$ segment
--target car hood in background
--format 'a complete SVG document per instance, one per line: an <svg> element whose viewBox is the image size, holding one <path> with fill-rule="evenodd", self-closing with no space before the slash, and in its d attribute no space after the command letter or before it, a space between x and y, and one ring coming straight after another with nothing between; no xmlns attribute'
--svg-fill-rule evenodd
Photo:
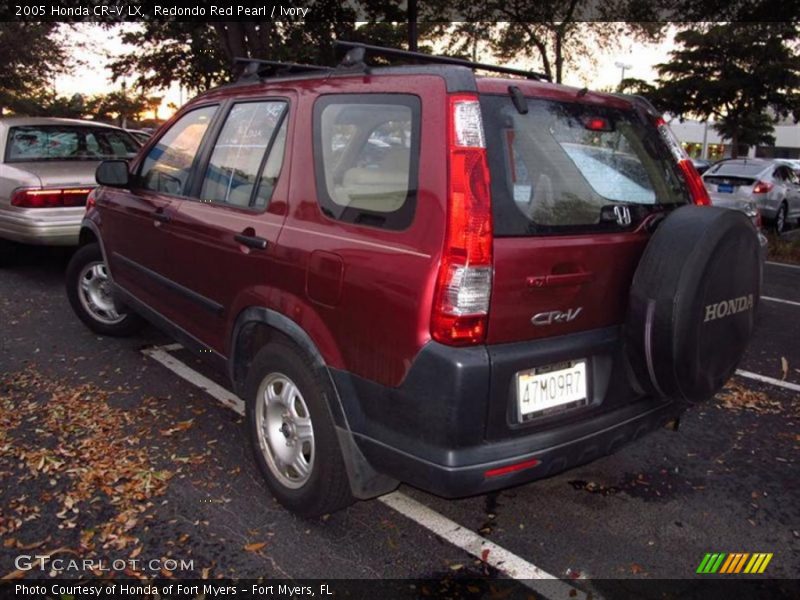
<svg viewBox="0 0 800 600"><path fill-rule="evenodd" d="M43 187L66 186L96 186L95 173L101 160L76 160L73 161L13 162L7 166L27 172L38 177Z"/></svg>

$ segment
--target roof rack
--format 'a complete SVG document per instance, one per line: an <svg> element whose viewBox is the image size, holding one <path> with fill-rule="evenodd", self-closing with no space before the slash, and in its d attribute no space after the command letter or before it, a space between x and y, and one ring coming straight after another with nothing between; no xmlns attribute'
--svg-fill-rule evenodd
<svg viewBox="0 0 800 600"><path fill-rule="evenodd" d="M239 79L240 81L274 75L278 75L316 71L326 72L333 71L333 68L325 66L257 59L245 57L234 57L234 64L241 63L247 63Z"/></svg>
<svg viewBox="0 0 800 600"><path fill-rule="evenodd" d="M542 73L507 67L475 62L457 58L428 54L347 41L337 40L334 47L349 49L348 56L354 50L359 51L358 57L354 59L345 57L347 66L351 66L356 62L363 62L367 53L379 56L403 58L425 63L463 66L469 68L519 76L530 79L550 81L550 77Z"/></svg>

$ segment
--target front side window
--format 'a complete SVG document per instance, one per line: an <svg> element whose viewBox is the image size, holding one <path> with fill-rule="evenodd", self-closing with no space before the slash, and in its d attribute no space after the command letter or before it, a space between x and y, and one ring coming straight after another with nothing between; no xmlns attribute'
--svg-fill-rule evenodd
<svg viewBox="0 0 800 600"><path fill-rule="evenodd" d="M495 232L499 235L533 235L586 231L616 226L613 219L615 206L624 205L638 217L661 206L683 204L689 201L687 192L670 153L654 127L644 122L632 111L611 108L528 98L528 114L521 114L508 96L483 96L482 102L491 172Z"/></svg>
<svg viewBox="0 0 800 600"><path fill-rule="evenodd" d="M6 158L6 162L30 162L87 160L92 161L107 159L127 159L133 157L139 148L139 144L126 132L98 127L65 125L44 125L42 126L20 126L11 128L8 133Z"/></svg>
<svg viewBox="0 0 800 600"><path fill-rule="evenodd" d="M287 106L285 101L244 102L233 106L215 144L203 181L200 197L203 201L231 204L235 206L264 208L268 204L282 165L286 131L285 113Z"/></svg>
<svg viewBox="0 0 800 600"><path fill-rule="evenodd" d="M314 159L319 202L323 212L330 217L342 221L390 229L402 229L408 226L413 218L416 199L420 128L420 101L416 96L375 94L352 96L348 95L326 96L317 101L314 114Z"/></svg>
<svg viewBox="0 0 800 600"><path fill-rule="evenodd" d="M141 188L173 195L186 195L188 191L187 185L193 164L204 136L210 125L217 108L215 105L190 111L174 123L152 148L143 162L140 172Z"/></svg>

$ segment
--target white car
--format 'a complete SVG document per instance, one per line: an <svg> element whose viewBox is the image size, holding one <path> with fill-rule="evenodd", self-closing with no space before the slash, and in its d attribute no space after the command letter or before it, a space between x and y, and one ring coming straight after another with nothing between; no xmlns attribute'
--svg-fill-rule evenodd
<svg viewBox="0 0 800 600"><path fill-rule="evenodd" d="M41 245L77 245L79 230L89 192L96 186L95 171L101 160L112 158L131 158L141 146L130 134L122 129L89 121L49 118L0 118L0 263L4 253L10 250L11 242Z"/></svg>
<svg viewBox="0 0 800 600"><path fill-rule="evenodd" d="M794 170L782 160L776 159L743 158L720 161L703 174L703 180L709 192L755 202L763 218L772 224L777 232L781 233L800 220L800 180Z"/></svg>

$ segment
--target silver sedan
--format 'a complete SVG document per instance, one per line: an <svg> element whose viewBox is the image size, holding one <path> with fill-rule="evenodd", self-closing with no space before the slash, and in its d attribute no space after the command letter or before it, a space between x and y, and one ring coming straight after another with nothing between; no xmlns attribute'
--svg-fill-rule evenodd
<svg viewBox="0 0 800 600"><path fill-rule="evenodd" d="M123 129L87 121L50 118L0 118L0 246L9 246L8 242L42 245L76 245L88 194L95 186L95 171L100 161L109 158L131 158L141 145Z"/></svg>
<svg viewBox="0 0 800 600"><path fill-rule="evenodd" d="M781 233L800 219L800 182L796 173L785 163L780 160L752 158L721 160L703 174L703 180L709 192L755 202L763 218L772 224L777 232Z"/></svg>

